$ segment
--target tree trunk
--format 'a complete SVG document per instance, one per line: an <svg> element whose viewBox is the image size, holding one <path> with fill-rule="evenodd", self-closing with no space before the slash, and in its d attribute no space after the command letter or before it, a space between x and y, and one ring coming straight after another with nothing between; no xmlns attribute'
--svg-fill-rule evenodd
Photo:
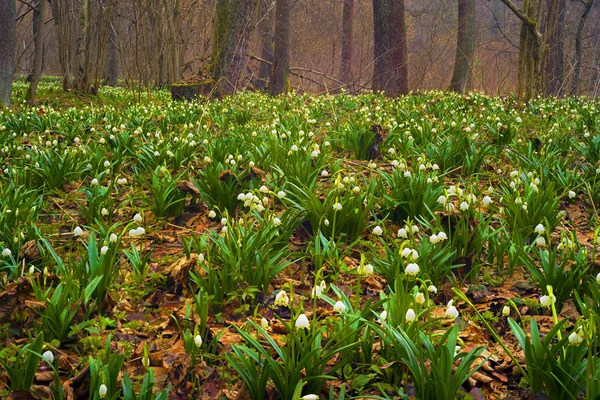
<svg viewBox="0 0 600 400"><path fill-rule="evenodd" d="M342 39L341 62L341 66L340 81L344 83L346 86L353 87L352 76L352 46L353 42L352 38L353 24L354 4L354 0L344 0L343 6L342 29Z"/></svg>
<svg viewBox="0 0 600 400"><path fill-rule="evenodd" d="M15 0L2 0L0 3L0 89L0 105L10 106L11 102L11 93L14 70L14 61L16 42L16 5Z"/></svg>
<svg viewBox="0 0 600 400"><path fill-rule="evenodd" d="M108 58L107 85L115 87L118 86L118 81L120 73L119 62L117 23L117 16L118 14L117 9L119 2L114 0L110 11L111 15L109 20L108 31L107 53Z"/></svg>
<svg viewBox="0 0 600 400"><path fill-rule="evenodd" d="M408 64L404 0L373 0L374 34L374 61L373 90L381 90L390 96L408 93Z"/></svg>
<svg viewBox="0 0 600 400"><path fill-rule="evenodd" d="M594 0L589 0L584 3L584 8L581 14L578 25L576 33L575 42L575 53L573 65L573 81L571 87L571 95L574 96L578 95L579 89L579 83L581 72L582 43L583 31L585 24L587 18L592 7L594 3Z"/></svg>
<svg viewBox="0 0 600 400"><path fill-rule="evenodd" d="M450 89L459 93L464 93L468 88L469 76L472 72L472 61L475 49L476 33L476 0L458 0L457 42L456 53L453 75L451 80Z"/></svg>
<svg viewBox="0 0 600 400"><path fill-rule="evenodd" d="M259 0L259 7L258 16L260 20L258 27L259 31L261 47L261 58L272 64L273 60L274 45L273 28L274 7L273 6L274 0ZM266 89L271 73L271 65L265 62L261 62L259 66L258 76L258 80L255 87L260 90Z"/></svg>
<svg viewBox="0 0 600 400"><path fill-rule="evenodd" d="M34 38L34 56L32 76L29 88L26 94L26 100L28 104L32 104L35 98L38 85L42 74L44 41L44 22L47 12L47 0L40 0L38 4L39 10L38 14L36 34Z"/></svg>
<svg viewBox="0 0 600 400"><path fill-rule="evenodd" d="M552 95L557 96L562 95L564 79L564 53L563 46L564 36L563 31L565 16L566 0L546 0L548 9L548 14L546 24L548 42L546 62L545 68L546 72L546 83L545 88L546 95Z"/></svg>
<svg viewBox="0 0 600 400"><path fill-rule="evenodd" d="M63 81L63 90L67 90L72 87L74 72L74 63L72 59L74 51L73 38L76 34L76 29L73 16L74 14L74 8L72 4L65 0L52 0L52 11L57 33L57 42L59 59Z"/></svg>
<svg viewBox="0 0 600 400"><path fill-rule="evenodd" d="M287 92L290 88L289 77L289 50L290 28L290 0L277 0L276 9L276 19L274 43L274 53L272 73L269 88L270 94L274 96Z"/></svg>
<svg viewBox="0 0 600 400"><path fill-rule="evenodd" d="M251 24L258 0L217 0L216 10L215 33L213 44L213 51L210 71L216 86L216 95L231 94L244 86L245 71L248 63L248 46L251 29Z"/></svg>

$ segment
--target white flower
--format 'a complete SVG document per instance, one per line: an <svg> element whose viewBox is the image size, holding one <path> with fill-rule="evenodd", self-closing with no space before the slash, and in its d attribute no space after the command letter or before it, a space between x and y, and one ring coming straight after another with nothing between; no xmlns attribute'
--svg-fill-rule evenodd
<svg viewBox="0 0 600 400"><path fill-rule="evenodd" d="M101 254L104 255L106 254L109 248L107 247L109 246L103 246L101 249Z"/></svg>
<svg viewBox="0 0 600 400"><path fill-rule="evenodd" d="M568 193L568 197L571 198L571 199L576 197L576 193L575 192L570 190Z"/></svg>
<svg viewBox="0 0 600 400"><path fill-rule="evenodd" d="M280 198L286 197L286 193L284 191L280 191L277 193L278 197L282 197Z"/></svg>
<svg viewBox="0 0 600 400"><path fill-rule="evenodd" d="M298 146L296 145L292 145L291 147L291 151L295 151L294 152L298 151Z"/></svg>
<svg viewBox="0 0 600 400"><path fill-rule="evenodd" d="M405 228L401 228L400 230L399 228L397 235L401 238L407 238L407 230Z"/></svg>
<svg viewBox="0 0 600 400"><path fill-rule="evenodd" d="M372 265L370 264L367 264L359 266L358 271L359 274L362 275L372 275L374 271L374 269Z"/></svg>
<svg viewBox="0 0 600 400"><path fill-rule="evenodd" d="M108 160L103 163L104 168L108 168L112 165L111 164Z"/></svg>
<svg viewBox="0 0 600 400"><path fill-rule="evenodd" d="M543 224L539 224L534 228L534 232L538 234L543 234L545 232L545 228Z"/></svg>
<svg viewBox="0 0 600 400"><path fill-rule="evenodd" d="M106 216L110 213L109 212L106 208L102 208L101 210L101 214L102 216Z"/></svg>
<svg viewBox="0 0 600 400"><path fill-rule="evenodd" d="M138 213L136 213L133 218L133 221L137 223L141 223L142 221L142 216Z"/></svg>
<svg viewBox="0 0 600 400"><path fill-rule="evenodd" d="M583 342L583 338L577 333L574 331L568 336L569 344L577 346Z"/></svg>
<svg viewBox="0 0 600 400"><path fill-rule="evenodd" d="M378 235L376 236L381 236L383 234L383 230L380 226L376 226L373 230L373 234Z"/></svg>
<svg viewBox="0 0 600 400"><path fill-rule="evenodd" d="M199 334L195 336L194 342L197 348L201 347L202 343L202 339L200 335Z"/></svg>
<svg viewBox="0 0 600 400"><path fill-rule="evenodd" d="M10 249L6 248L2 251L2 256L8 257L12 255L12 253Z"/></svg>
<svg viewBox="0 0 600 400"><path fill-rule="evenodd" d="M227 223L227 218L222 218L221 221L220 221L222 225L226 225Z"/></svg>
<svg viewBox="0 0 600 400"><path fill-rule="evenodd" d="M599 285L600 283L600 273L598 273L598 275L596 277L596 281Z"/></svg>
<svg viewBox="0 0 600 400"><path fill-rule="evenodd" d="M425 301L425 297L423 293L422 292L418 292L415 298L416 303L420 305L422 305Z"/></svg>
<svg viewBox="0 0 600 400"><path fill-rule="evenodd" d="M287 294L284 290L281 290L276 296L274 303L274 305L279 306L288 306L289 302L289 298Z"/></svg>
<svg viewBox="0 0 600 400"><path fill-rule="evenodd" d="M483 205L486 206L492 203L493 202L491 198L491 197L486 195L486 196L483 197L482 202Z"/></svg>
<svg viewBox="0 0 600 400"><path fill-rule="evenodd" d="M509 306L507 306L505 305L502 310L502 315L504 316L508 316L510 314L510 310Z"/></svg>
<svg viewBox="0 0 600 400"><path fill-rule="evenodd" d="M461 206L459 206L462 211L466 211L469 207L469 204L467 202L463 201L460 205Z"/></svg>
<svg viewBox="0 0 600 400"><path fill-rule="evenodd" d="M333 205L333 209L336 211L341 211L343 207L342 207L341 203L338 202Z"/></svg>
<svg viewBox="0 0 600 400"><path fill-rule="evenodd" d="M387 318L387 311L385 310L384 309L380 315L380 319L383 321L385 321Z"/></svg>
<svg viewBox="0 0 600 400"><path fill-rule="evenodd" d="M263 317L262 316L261 323L261 327L265 330L269 327L269 323L267 319Z"/></svg>
<svg viewBox="0 0 600 400"><path fill-rule="evenodd" d="M212 219L216 218L216 212L213 210L211 210L210 212L209 210L208 216L211 220Z"/></svg>
<svg viewBox="0 0 600 400"><path fill-rule="evenodd" d="M431 293L437 293L438 289L433 285L431 285L428 287L428 291Z"/></svg>
<svg viewBox="0 0 600 400"><path fill-rule="evenodd" d="M545 247L546 245L546 241L544 237L542 236L541 236L537 238L535 242L535 245L539 247Z"/></svg>
<svg viewBox="0 0 600 400"><path fill-rule="evenodd" d="M438 203L444 205L442 204L446 204L447 200L447 198L443 195L442 195L438 197L437 201Z"/></svg>
<svg viewBox="0 0 600 400"><path fill-rule="evenodd" d="M311 292L311 293L313 297L320 297L322 293L322 289L323 290L321 286L318 285L314 287L313 288Z"/></svg>
<svg viewBox="0 0 600 400"><path fill-rule="evenodd" d="M326 218L323 222L323 223L325 226L329 226L330 224L329 220L327 219Z"/></svg>
<svg viewBox="0 0 600 400"><path fill-rule="evenodd" d="M104 398L106 395L108 390L106 385L105 384L101 384L99 388L99 394L100 398Z"/></svg>
<svg viewBox="0 0 600 400"><path fill-rule="evenodd" d="M443 241L447 239L447 234L446 236L445 232L441 231L437 234L438 242L439 242Z"/></svg>
<svg viewBox="0 0 600 400"><path fill-rule="evenodd" d="M41 355L51 364L54 362L54 357L53 353L49 350L48 350Z"/></svg>
<svg viewBox="0 0 600 400"><path fill-rule="evenodd" d="M309 394L304 396L300 399L305 400L318 400L319 398L319 396L315 394Z"/></svg>
<svg viewBox="0 0 600 400"><path fill-rule="evenodd" d="M455 306L452 305L448 307L445 313L445 317L447 318L454 319L458 318L459 314L459 313Z"/></svg>
<svg viewBox="0 0 600 400"><path fill-rule="evenodd" d="M419 266L415 263L411 263L407 265L405 269L405 273L409 275L417 275L419 272Z"/></svg>
<svg viewBox="0 0 600 400"><path fill-rule="evenodd" d="M556 299L553 295L551 301L551 297L547 295L544 295L540 297L540 304L545 307L550 307L551 305L551 303L555 303L556 301Z"/></svg>
<svg viewBox="0 0 600 400"><path fill-rule="evenodd" d="M412 249L407 247L406 247L402 250L401 255L405 258L406 258L412 255Z"/></svg>
<svg viewBox="0 0 600 400"><path fill-rule="evenodd" d="M83 233L83 231L81 227L77 226L74 230L73 232L74 236L81 236Z"/></svg>
<svg viewBox="0 0 600 400"><path fill-rule="evenodd" d="M309 321L306 315L307 314L300 314L296 320L295 325L296 328L299 329L308 329L309 327Z"/></svg>
<svg viewBox="0 0 600 400"><path fill-rule="evenodd" d="M273 224L276 226L282 225L281 224L281 220L279 218L275 217L273 220Z"/></svg>
<svg viewBox="0 0 600 400"><path fill-rule="evenodd" d="M407 311L405 316L406 322L410 323L414 321L416 319L416 315L415 311L411 308L410 307Z"/></svg>
<svg viewBox="0 0 600 400"><path fill-rule="evenodd" d="M117 235L115 233L111 233L110 237L109 238L109 242L113 243L117 241L118 239Z"/></svg>
<svg viewBox="0 0 600 400"><path fill-rule="evenodd" d="M263 184L259 189L260 192L264 193L268 193L269 189L265 186Z"/></svg>
<svg viewBox="0 0 600 400"><path fill-rule="evenodd" d="M99 182L97 178L93 178L95 179L92 179L91 184L94 185L98 185L99 183Z"/></svg>
<svg viewBox="0 0 600 400"><path fill-rule="evenodd" d="M334 311L340 313L340 314L346 311L346 307L344 303L343 302L338 300L334 305L333 307Z"/></svg>
<svg viewBox="0 0 600 400"><path fill-rule="evenodd" d="M329 172L327 170L323 170L321 173L322 178L323 177L325 177L329 176Z"/></svg>

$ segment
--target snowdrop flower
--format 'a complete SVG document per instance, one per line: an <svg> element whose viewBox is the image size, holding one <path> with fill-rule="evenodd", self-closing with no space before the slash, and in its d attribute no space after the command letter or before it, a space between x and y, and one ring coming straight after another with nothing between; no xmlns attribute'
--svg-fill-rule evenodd
<svg viewBox="0 0 600 400"><path fill-rule="evenodd" d="M415 311L411 308L410 307L407 311L405 316L406 322L410 323L414 321L416 319L416 315Z"/></svg>
<svg viewBox="0 0 600 400"><path fill-rule="evenodd" d="M380 315L380 319L383 321L385 321L387 318L387 311L385 310L383 310Z"/></svg>
<svg viewBox="0 0 600 400"><path fill-rule="evenodd" d="M304 314L300 314L296 320L295 325L296 328L299 329L308 329L309 327L309 321L306 315L307 314L302 313Z"/></svg>
<svg viewBox="0 0 600 400"><path fill-rule="evenodd" d="M583 342L583 339L577 332L573 331L568 338L570 346L571 345L577 346Z"/></svg>
<svg viewBox="0 0 600 400"><path fill-rule="evenodd" d="M115 233L111 233L110 237L109 238L109 242L113 243L117 241L118 239L117 235Z"/></svg>
<svg viewBox="0 0 600 400"><path fill-rule="evenodd" d="M216 217L216 212L213 210L212 210L208 213L208 217L211 219L217 218Z"/></svg>
<svg viewBox="0 0 600 400"><path fill-rule="evenodd" d="M545 232L545 228L543 224L539 224L534 228L534 232L538 234L543 234Z"/></svg>
<svg viewBox="0 0 600 400"><path fill-rule="evenodd" d="M194 342L197 348L201 347L202 343L202 339L200 335L199 334L195 336Z"/></svg>
<svg viewBox="0 0 600 400"><path fill-rule="evenodd" d="M380 226L376 226L373 230L373 234L378 235L376 236L381 236L383 233L383 231L381 227Z"/></svg>
<svg viewBox="0 0 600 400"><path fill-rule="evenodd" d="M111 164L108 160L103 163L104 168L108 168L112 165Z"/></svg>
<svg viewBox="0 0 600 400"><path fill-rule="evenodd" d="M416 225L412 225L411 229L412 233L418 233L419 231L419 227Z"/></svg>
<svg viewBox="0 0 600 400"><path fill-rule="evenodd" d="M359 266L358 271L359 274L368 276L373 274L374 270L373 266L370 264L367 264Z"/></svg>
<svg viewBox="0 0 600 400"><path fill-rule="evenodd" d="M403 238L407 238L407 230L405 228L401 228L400 230L399 228L397 235L398 233L398 237Z"/></svg>
<svg viewBox="0 0 600 400"><path fill-rule="evenodd" d="M52 364L54 361L54 357L53 353L49 350L48 350L41 355L46 359L48 363Z"/></svg>
<svg viewBox="0 0 600 400"><path fill-rule="evenodd" d="M315 394L307 394L309 395L305 395L300 399L305 400L318 400L319 398L319 396Z"/></svg>
<svg viewBox="0 0 600 400"><path fill-rule="evenodd" d="M442 195L438 197L437 201L438 203L443 205L446 204L447 200L447 198L443 195Z"/></svg>
<svg viewBox="0 0 600 400"><path fill-rule="evenodd" d="M109 246L103 246L101 249L101 254L104 255L106 254L109 248L107 247Z"/></svg>
<svg viewBox="0 0 600 400"><path fill-rule="evenodd" d="M540 297L540 304L545 307L550 307L552 304L556 302L556 299L553 295L551 299L551 297L547 295L544 295Z"/></svg>
<svg viewBox="0 0 600 400"><path fill-rule="evenodd" d="M338 300L334 305L333 308L334 311L340 313L340 314L345 312L346 311L346 307L344 303L343 302Z"/></svg>
<svg viewBox="0 0 600 400"><path fill-rule="evenodd" d="M576 197L576 193L574 191L570 190L568 193L568 197L571 198L571 199Z"/></svg>
<svg viewBox="0 0 600 400"><path fill-rule="evenodd" d="M401 255L405 258L406 258L412 255L412 249L408 247L406 247L402 250Z"/></svg>
<svg viewBox="0 0 600 400"><path fill-rule="evenodd" d="M412 175L410 171L405 171L403 175L405 176L403 177L410 178Z"/></svg>
<svg viewBox="0 0 600 400"><path fill-rule="evenodd" d="M596 277L596 281L599 285L600 283L600 273L598 273L598 275Z"/></svg>
<svg viewBox="0 0 600 400"><path fill-rule="evenodd" d="M445 313L445 317L450 319L454 319L458 318L459 314L459 313L455 306L453 305L452 304L452 300L450 300L450 302L448 304L447 309Z"/></svg>
<svg viewBox="0 0 600 400"><path fill-rule="evenodd" d="M269 190L268 189L265 185L262 185L259 189L260 192L264 193L268 193Z"/></svg>
<svg viewBox="0 0 600 400"><path fill-rule="evenodd" d="M273 220L273 224L276 226L282 225L281 224L281 220L279 218L275 217Z"/></svg>
<svg viewBox="0 0 600 400"><path fill-rule="evenodd" d="M222 225L226 225L227 223L227 218L225 218L223 217L220 222Z"/></svg>
<svg viewBox="0 0 600 400"><path fill-rule="evenodd" d="M418 292L416 296L415 295L415 300L417 304L422 305L425 301L425 297L423 293L422 292Z"/></svg>
<svg viewBox="0 0 600 400"><path fill-rule="evenodd" d="M491 197L486 195L482 200L482 204L485 206L486 206L492 203L493 202L491 198Z"/></svg>
<svg viewBox="0 0 600 400"><path fill-rule="evenodd" d="M312 297L320 297L322 293L323 288L322 290L321 286L317 285L318 286L314 286L311 292Z"/></svg>
<svg viewBox="0 0 600 400"><path fill-rule="evenodd" d="M288 306L289 304L289 298L287 294L284 290L281 290L276 296L274 303L274 305L279 306Z"/></svg>
<svg viewBox="0 0 600 400"><path fill-rule="evenodd" d="M101 214L102 216L106 216L110 213L109 212L106 208L103 207L101 210Z"/></svg>
<svg viewBox="0 0 600 400"><path fill-rule="evenodd" d="M341 203L337 202L333 205L333 209L336 211L341 211L343 207L342 207Z"/></svg>
<svg viewBox="0 0 600 400"><path fill-rule="evenodd" d="M83 233L83 231L81 227L77 226L74 230L73 232L74 236L81 236Z"/></svg>
<svg viewBox="0 0 600 400"><path fill-rule="evenodd" d="M291 147L291 151L295 151L294 152L298 151L298 146L296 145L292 145Z"/></svg>
<svg viewBox="0 0 600 400"><path fill-rule="evenodd" d="M537 238L535 242L536 246L541 247L545 247L546 245L546 241L544 237L542 236L541 236Z"/></svg>
<svg viewBox="0 0 600 400"><path fill-rule="evenodd" d="M101 384L99 388L99 394L100 398L104 398L106 395L108 390L106 385L105 384Z"/></svg>
<svg viewBox="0 0 600 400"><path fill-rule="evenodd" d="M92 179L91 184L94 185L98 185L99 183L99 182L97 178L93 178L95 179Z"/></svg>
<svg viewBox="0 0 600 400"><path fill-rule="evenodd" d="M502 310L502 315L504 316L508 316L510 314L510 310L509 306L505 305Z"/></svg>
<svg viewBox="0 0 600 400"><path fill-rule="evenodd" d="M512 172L511 170L510 177L512 178L516 178L519 174L519 172L515 170L513 170Z"/></svg>
<svg viewBox="0 0 600 400"><path fill-rule="evenodd" d="M327 219L326 218L323 222L325 226L329 226L330 224L329 220Z"/></svg>
<svg viewBox="0 0 600 400"><path fill-rule="evenodd" d="M417 275L419 272L419 266L415 263L411 263L407 265L405 269L405 273L409 275Z"/></svg>
<svg viewBox="0 0 600 400"><path fill-rule="evenodd" d="M280 191L277 193L278 197L282 197L280 198L286 197L286 193L284 191Z"/></svg>
<svg viewBox="0 0 600 400"><path fill-rule="evenodd" d="M10 249L6 248L2 251L2 256L8 257L12 255L12 253Z"/></svg>
<svg viewBox="0 0 600 400"><path fill-rule="evenodd" d="M431 285L428 287L428 291L431 293L435 293L433 294L437 293L438 289L433 285Z"/></svg>
<svg viewBox="0 0 600 400"><path fill-rule="evenodd" d="M269 323L267 319L263 317L262 316L261 323L261 327L265 330L269 327Z"/></svg>
<svg viewBox="0 0 600 400"><path fill-rule="evenodd" d="M137 223L141 223L142 221L142 216L138 213L136 213L133 218L133 221Z"/></svg>
<svg viewBox="0 0 600 400"><path fill-rule="evenodd" d="M211 161L212 161L210 157L206 156L204 158L204 162L207 163L211 163Z"/></svg>
<svg viewBox="0 0 600 400"><path fill-rule="evenodd" d="M464 211L468 210L469 206L469 204L467 202L463 201L460 205L460 210Z"/></svg>

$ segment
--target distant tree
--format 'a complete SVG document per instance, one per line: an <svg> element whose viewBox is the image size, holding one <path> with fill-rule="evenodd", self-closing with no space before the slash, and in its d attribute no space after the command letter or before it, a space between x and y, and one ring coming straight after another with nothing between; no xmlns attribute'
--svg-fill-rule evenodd
<svg viewBox="0 0 600 400"><path fill-rule="evenodd" d="M260 63L258 74L258 81L256 85L256 88L261 90L266 88L271 74L271 68L273 61L274 44L273 25L275 0L259 0L259 6L258 17L259 21L258 26L261 48L261 57L264 61Z"/></svg>
<svg viewBox="0 0 600 400"><path fill-rule="evenodd" d="M475 48L476 34L476 0L458 0L457 39L456 54L453 75L451 80L450 89L459 93L464 93L468 88L469 75L472 73L472 62Z"/></svg>
<svg viewBox="0 0 600 400"><path fill-rule="evenodd" d="M566 4L566 0L546 0L548 10L546 20L546 32L547 50L545 70L546 79L545 80L545 94L557 96L562 94L564 81L564 51L563 47Z"/></svg>
<svg viewBox="0 0 600 400"><path fill-rule="evenodd" d="M217 95L232 93L243 88L246 69L249 57L248 52L249 37L251 32L258 0L217 0L216 9L215 29L210 71L216 86Z"/></svg>
<svg viewBox="0 0 600 400"><path fill-rule="evenodd" d="M373 90L383 90L389 97L408 93L408 53L406 33L404 0L373 0L374 38L374 55Z"/></svg>
<svg viewBox="0 0 600 400"><path fill-rule="evenodd" d="M33 68L31 78L30 85L26 94L26 101L31 104L34 100L36 95L38 85L42 74L44 45L44 22L47 12L46 12L48 4L47 0L40 0L37 4L38 8L37 12L38 16L34 20L34 24L38 25L35 30L34 43L34 53Z"/></svg>
<svg viewBox="0 0 600 400"><path fill-rule="evenodd" d="M519 47L518 74L518 92L519 100L523 101L527 101L536 95L539 91L541 85L540 81L541 77L541 57L542 35L538 29L538 22L539 14L536 0L523 0L522 9L518 8L511 0L501 0L521 21L521 27Z"/></svg>
<svg viewBox="0 0 600 400"><path fill-rule="evenodd" d="M118 81L120 73L119 55L118 46L117 15L118 11L117 9L119 2L115 0L111 3L109 23L108 26L108 39L107 46L108 66L107 71L106 84L110 86L118 86Z"/></svg>
<svg viewBox="0 0 600 400"><path fill-rule="evenodd" d="M342 27L342 39L341 64L340 81L348 86L353 86L352 77L352 58L353 28L354 6L354 0L344 0L343 6Z"/></svg>
<svg viewBox="0 0 600 400"><path fill-rule="evenodd" d="M579 89L579 84L581 72L582 44L583 32L587 18L594 3L594 0L578 0L584 7L580 15L580 16L575 37L575 52L573 64L573 79L571 87L571 95L575 96L578 95Z"/></svg>
<svg viewBox="0 0 600 400"><path fill-rule="evenodd" d="M269 91L271 95L275 96L286 92L290 90L289 73L289 54L290 32L290 0L277 0L276 7L276 16L274 42L274 52L272 72L269 84Z"/></svg>
<svg viewBox="0 0 600 400"><path fill-rule="evenodd" d="M15 0L2 0L0 3L0 89L0 105L10 106L11 102L11 93L14 70L14 59L16 43L16 5Z"/></svg>

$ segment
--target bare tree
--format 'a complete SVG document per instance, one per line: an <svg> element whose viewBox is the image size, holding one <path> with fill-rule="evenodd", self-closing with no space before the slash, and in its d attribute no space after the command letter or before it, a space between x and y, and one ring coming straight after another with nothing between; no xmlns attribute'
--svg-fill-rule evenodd
<svg viewBox="0 0 600 400"><path fill-rule="evenodd" d="M582 44L583 31L585 26L585 23L594 3L594 0L579 0L584 6L580 16L577 28L575 39L575 52L573 64L573 79L571 87L571 95L575 96L578 95L579 89L579 84L581 72Z"/></svg>
<svg viewBox="0 0 600 400"><path fill-rule="evenodd" d="M354 0L344 0L343 6L342 29L342 39L341 64L340 81L346 85L353 86L352 77L352 42L353 28L354 6Z"/></svg>
<svg viewBox="0 0 600 400"><path fill-rule="evenodd" d="M258 89L266 89L271 73L271 66L273 62L273 47L274 45L273 28L274 8L275 0L259 0L259 7L258 16L259 20L258 27L260 37L261 53L261 58L267 62L260 62L258 74L258 83L254 86Z"/></svg>
<svg viewBox="0 0 600 400"><path fill-rule="evenodd" d="M26 94L26 100L30 105L34 101L38 85L41 77L43 64L44 40L44 28L45 22L44 22L47 12L47 8L48 4L47 0L41 0L37 3L39 8L37 12L38 16L36 21L34 17L34 23L37 22L37 26L34 38L34 54L33 67L30 85Z"/></svg>
<svg viewBox="0 0 600 400"><path fill-rule="evenodd" d="M108 27L108 36L107 49L108 63L106 83L110 86L118 86L118 81L120 73L119 62L118 35L118 22L117 18L118 12L117 8L119 3L117 1L113 1L111 5L109 22Z"/></svg>
<svg viewBox="0 0 600 400"><path fill-rule="evenodd" d="M373 90L383 90L387 95L392 96L408 93L408 54L406 35L404 0L373 0L374 38L374 55Z"/></svg>
<svg viewBox="0 0 600 400"><path fill-rule="evenodd" d="M450 85L450 89L459 93L464 93L468 88L469 76L472 70L472 61L475 49L476 33L476 0L458 0L457 38L456 55L453 74Z"/></svg>
<svg viewBox="0 0 600 400"><path fill-rule="evenodd" d="M271 78L269 85L269 90L270 94L275 96L288 91L290 87L289 78L289 56L290 22L290 0L277 0L276 9L276 18L274 42L274 51L273 64Z"/></svg>
<svg viewBox="0 0 600 400"><path fill-rule="evenodd" d="M563 50L565 16L566 0L546 0L548 11L546 22L546 32L547 50L545 70L546 77L545 82L545 91L547 95L553 95L557 96L562 93L564 78L564 48Z"/></svg>
<svg viewBox="0 0 600 400"><path fill-rule="evenodd" d="M2 0L0 3L0 38L2 38L0 41L0 105L10 106L11 102L11 93L14 70L14 58L16 43L16 7L15 0Z"/></svg>

